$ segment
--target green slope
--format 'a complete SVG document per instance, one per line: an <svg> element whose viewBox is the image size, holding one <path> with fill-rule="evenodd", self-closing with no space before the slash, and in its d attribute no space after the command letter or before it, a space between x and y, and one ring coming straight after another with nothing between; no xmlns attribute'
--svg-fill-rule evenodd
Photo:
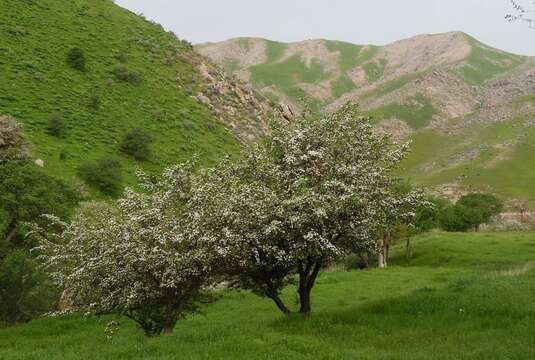
<svg viewBox="0 0 535 360"><path fill-rule="evenodd" d="M535 235L530 233L518 234L455 234L433 233L413 240L415 258L409 263L404 258L403 244L396 245L391 268L349 272L338 270L321 274L313 293L313 312L309 318L299 316L284 318L270 301L245 292L223 291L219 302L207 306L202 313L179 321L173 335L149 339L126 318L67 317L36 320L29 324L0 330L0 356L3 360L102 359L236 359L341 360L368 359L372 360L505 359L534 359L533 334L535 330L535 267L533 261L535 254ZM107 322L114 319L120 322L120 330L108 341L104 332ZM290 305L295 297L295 289L289 288L283 295Z"/></svg>
<svg viewBox="0 0 535 360"><path fill-rule="evenodd" d="M115 5L110 0L1 0L0 8L0 114L15 116L22 123L33 145L33 156L45 160L45 169L52 174L68 179L75 176L78 165L108 155L119 157L125 170L126 183L132 183L132 174L138 165L150 171L157 171L167 164L182 161L197 153L206 164L226 154L239 152L240 146L233 136L213 118L209 110L191 96L201 84L201 79L194 65L197 57L188 44L179 41L161 27ZM119 153L118 146L125 132L133 128L143 128L153 137L152 157L141 165ZM48 119L54 114L59 114L66 122L68 129L65 138L57 138L46 134L45 129ZM87 72L81 72L70 68L66 61L67 53L74 47L82 48L87 58ZM142 81L138 85L118 80L114 75L114 69L120 66L139 74ZM97 111L90 106L91 99L96 97L101 101Z"/></svg>

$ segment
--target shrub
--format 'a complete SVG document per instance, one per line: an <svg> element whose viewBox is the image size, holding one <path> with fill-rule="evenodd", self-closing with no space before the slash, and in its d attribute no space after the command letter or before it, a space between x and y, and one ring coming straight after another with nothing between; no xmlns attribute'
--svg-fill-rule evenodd
<svg viewBox="0 0 535 360"><path fill-rule="evenodd" d="M149 158L151 153L150 149L150 145L153 140L151 136L142 129L134 129L127 132L124 136L120 146L120 150L127 155L131 156L137 160L145 160Z"/></svg>
<svg viewBox="0 0 535 360"><path fill-rule="evenodd" d="M119 160L111 157L104 157L93 163L87 163L80 166L78 170L79 176L88 184L97 188L106 195L115 196L119 194L122 188L122 166Z"/></svg>
<svg viewBox="0 0 535 360"><path fill-rule="evenodd" d="M100 108L101 100L98 94L92 93L89 98L89 105L90 109L94 111L98 111Z"/></svg>
<svg viewBox="0 0 535 360"><path fill-rule="evenodd" d="M141 76L138 72L129 70L127 67L123 66L118 66L114 68L113 72L116 78L121 81L128 82L134 85L139 85L141 82Z"/></svg>
<svg viewBox="0 0 535 360"><path fill-rule="evenodd" d="M72 68L82 72L86 70L86 58L84 53L82 49L75 47L77 48L73 48L68 52L67 57L67 62Z"/></svg>
<svg viewBox="0 0 535 360"><path fill-rule="evenodd" d="M66 125L64 119L58 114L53 114L48 120L46 128L47 133L53 136L60 137L64 135L66 131Z"/></svg>
<svg viewBox="0 0 535 360"><path fill-rule="evenodd" d="M28 158L30 154L28 142L23 132L22 127L14 118L6 116L0 116L0 163L7 161L16 161L29 159Z"/></svg>
<svg viewBox="0 0 535 360"><path fill-rule="evenodd" d="M56 293L54 288L47 282L44 274L39 270L31 257L25 251L17 250L10 253L0 261L0 321L11 325L30 320L34 317L50 310L55 302Z"/></svg>

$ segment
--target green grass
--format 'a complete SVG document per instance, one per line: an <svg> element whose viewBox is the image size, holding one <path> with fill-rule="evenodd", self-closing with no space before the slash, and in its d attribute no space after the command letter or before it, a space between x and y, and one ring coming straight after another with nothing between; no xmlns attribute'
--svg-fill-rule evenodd
<svg viewBox="0 0 535 360"><path fill-rule="evenodd" d="M282 317L270 302L247 293L225 291L219 301L205 308L204 314L191 316L179 322L172 336L148 339L128 320L119 318L121 329L111 340L107 341L103 330L110 317L67 317L37 320L25 325L0 330L0 356L3 360L94 359L234 359L316 359L374 359L423 359L529 359L535 357L532 335L535 331L535 270L527 265L535 257L535 235L530 233L478 234L457 234L431 233L414 240L415 257L409 263L405 260L401 245L394 248L395 255L390 269L352 272L335 271L321 274L313 293L314 313L307 319L298 316L287 318ZM295 297L290 287L284 296L290 304Z"/></svg>
<svg viewBox="0 0 535 360"><path fill-rule="evenodd" d="M250 67L251 75L251 79L254 84L261 88L267 86L275 86L291 96L295 96L295 92L296 88L299 83L317 83L329 77L324 71L323 67L317 63L312 63L309 67L305 64L299 55L295 55L282 62L276 63L267 63Z"/></svg>
<svg viewBox="0 0 535 360"><path fill-rule="evenodd" d="M377 62L369 62L363 65L363 68L367 74L368 82L372 83L377 81L381 79L384 73L385 68L387 64L385 59L381 59Z"/></svg>
<svg viewBox="0 0 535 360"><path fill-rule="evenodd" d="M332 95L335 99L357 88L356 84L346 75L342 75L339 77L331 83L332 91Z"/></svg>
<svg viewBox="0 0 535 360"><path fill-rule="evenodd" d="M524 127L524 123L533 117L529 117L493 124L474 124L455 133L446 134L431 130L420 131L412 135L412 150L408 157L401 165L401 174L410 177L417 183L427 186L433 186L449 183L457 183L468 189L490 191L497 194L505 199L522 198L535 205L535 188L532 183L535 178L535 171L533 167L528 165L535 161L535 127ZM460 156L474 150L478 151L475 156L464 161L458 161Z"/></svg>
<svg viewBox="0 0 535 360"><path fill-rule="evenodd" d="M412 129L420 129L426 127L431 122L433 115L437 113L437 109L432 104L429 99L420 94L410 99L411 105L402 105L394 103L368 112L368 114L377 120L396 118L405 121Z"/></svg>
<svg viewBox="0 0 535 360"><path fill-rule="evenodd" d="M524 58L521 56L511 54L491 48L479 42L466 34L467 39L471 45L472 49L470 54L466 61L466 63L460 70L461 76L467 81L474 84L480 84L496 76L507 72L515 68L524 62Z"/></svg>
<svg viewBox="0 0 535 360"><path fill-rule="evenodd" d="M412 81L418 78L423 74L419 73L414 73L412 74L404 75L382 84L375 89L366 93L361 95L361 99L365 99L377 97L381 97L401 88Z"/></svg>
<svg viewBox="0 0 535 360"><path fill-rule="evenodd" d="M338 51L340 52L339 63L342 72L344 73L358 66L360 63L359 55L363 47L359 45L354 44L341 41L326 41L325 43L328 49L333 52Z"/></svg>
<svg viewBox="0 0 535 360"><path fill-rule="evenodd" d="M198 152L204 164L208 164L225 155L239 153L240 146L234 137L214 118L209 110L190 96L187 88L197 89L201 85L200 76L192 61L196 55L186 46L177 42L158 25L149 22L107 1L99 0L47 0L37 1L5 0L0 3L0 92L0 114L15 116L22 124L33 145L33 156L45 160L45 171L68 180L76 176L76 169L81 163L90 162L105 155L119 156L125 170L127 184L132 184L134 170L140 166L150 172L158 172L166 165L185 160ZM119 153L118 144L126 131L136 127L144 128L155 140L152 146L153 156L145 163L139 164ZM142 80L139 86L117 80L111 71L120 64L117 54L124 54L126 59L125 67L140 74ZM66 120L68 131L65 138L55 138L45 133L47 118L57 112ZM82 48L88 60L87 71L82 73L72 69L66 64L66 55L73 46ZM96 93L102 102L99 110L89 108L89 96ZM178 59L172 66L164 64L166 57L177 53ZM215 126L214 131L207 128L208 122ZM60 160L61 151L67 155L66 159Z"/></svg>
<svg viewBox="0 0 535 360"><path fill-rule="evenodd" d="M266 48L267 56L267 63L272 63L278 61L283 55L288 46L289 45L285 43L268 40L266 42L267 50Z"/></svg>

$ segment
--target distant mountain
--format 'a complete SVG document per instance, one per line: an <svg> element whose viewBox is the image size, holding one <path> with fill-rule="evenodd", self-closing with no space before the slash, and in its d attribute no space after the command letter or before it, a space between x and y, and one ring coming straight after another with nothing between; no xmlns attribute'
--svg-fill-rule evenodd
<svg viewBox="0 0 535 360"><path fill-rule="evenodd" d="M199 44L197 50L241 79L249 82L274 101L288 104L296 112L301 111L303 100L320 111L333 111L348 101L356 101L376 120L379 127L399 138L413 138L413 153L404 165L404 173L419 183L435 187L439 191L452 196L470 189L492 190L508 198L528 198L535 206L535 167L527 165L535 163L535 59L512 54L492 48L461 32L451 32L446 34L422 35L383 46L360 45L328 40L311 40L289 44L254 38L238 38L219 43Z"/></svg>
<svg viewBox="0 0 535 360"><path fill-rule="evenodd" d="M77 167L106 155L117 157L123 165L127 184L133 183L133 173L138 166L155 173L166 165L184 160L198 153L204 163L211 163L225 155L240 153L242 143L266 133L270 117L277 116L270 101L249 86L228 75L194 50L190 44L165 31L162 27L115 5L112 1L94 0L1 0L0 5L0 114L13 116L24 125L24 129L32 143L32 153L35 158L43 160L45 171L66 179L76 179ZM120 153L119 144L125 133L133 128L141 128L153 138L152 155L147 161L140 163ZM68 66L67 55L75 48L79 48L86 58L86 71L80 71ZM46 133L47 123L52 116L63 118L67 128L64 136L58 137Z"/></svg>

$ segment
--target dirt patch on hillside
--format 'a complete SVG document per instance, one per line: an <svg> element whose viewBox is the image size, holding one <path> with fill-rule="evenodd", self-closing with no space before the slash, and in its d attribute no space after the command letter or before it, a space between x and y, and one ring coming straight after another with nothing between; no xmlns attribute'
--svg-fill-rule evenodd
<svg viewBox="0 0 535 360"><path fill-rule="evenodd" d="M251 66L265 63L267 60L267 45L266 40L255 38L237 38L218 43L202 44L195 48L203 55L206 56L219 65L222 66L230 59L236 60L241 68L246 68Z"/></svg>
<svg viewBox="0 0 535 360"><path fill-rule="evenodd" d="M309 40L301 42L293 43L289 44L287 48L279 62L283 62L288 59L296 55L299 55L305 64L310 67L314 63L320 64L326 73L331 73L333 77L340 75L340 71L339 60L340 54L338 51L332 52L327 48L325 40Z"/></svg>
<svg viewBox="0 0 535 360"><path fill-rule="evenodd" d="M456 62L464 59L471 53L471 47L466 38L466 35L460 32L450 32L450 33L431 35L421 35L408 39L395 42L382 48L377 56L386 60L389 68L388 72L399 76L411 73L423 71L435 66Z"/></svg>

